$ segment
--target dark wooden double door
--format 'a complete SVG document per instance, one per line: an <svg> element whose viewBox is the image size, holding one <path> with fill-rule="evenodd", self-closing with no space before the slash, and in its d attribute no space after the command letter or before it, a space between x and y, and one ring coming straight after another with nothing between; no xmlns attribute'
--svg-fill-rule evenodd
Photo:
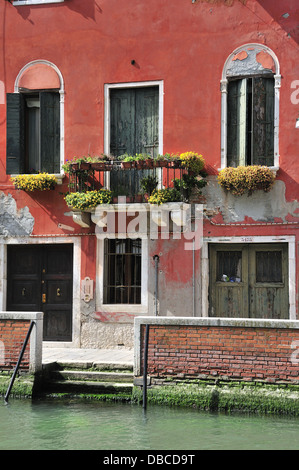
<svg viewBox="0 0 299 470"><path fill-rule="evenodd" d="M210 259L210 280L209 303L210 316L222 317L243 318L289 319L288 274L288 248L287 244L272 243L274 244L235 244L231 245L221 244L210 245L209 253Z"/></svg>
<svg viewBox="0 0 299 470"><path fill-rule="evenodd" d="M7 298L7 311L44 311L44 318L43 341L72 341L72 305L73 265L73 246L68 244L58 245L8 245Z"/></svg>

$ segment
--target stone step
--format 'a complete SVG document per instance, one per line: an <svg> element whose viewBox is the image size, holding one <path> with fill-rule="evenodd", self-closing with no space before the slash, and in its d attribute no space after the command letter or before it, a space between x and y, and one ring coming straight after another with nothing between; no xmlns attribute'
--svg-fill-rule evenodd
<svg viewBox="0 0 299 470"><path fill-rule="evenodd" d="M107 362L101 362L97 363L93 362L89 362L67 361L69 362L62 361L53 363L49 363L43 367L48 367L54 369L81 370L91 369L99 371L127 371L133 372L133 366L131 363Z"/></svg>
<svg viewBox="0 0 299 470"><path fill-rule="evenodd" d="M133 383L118 383L108 382L73 380L57 380L53 381L49 381L45 384L44 388L49 392L64 393L75 393L98 394L115 394L126 393L131 394L133 386Z"/></svg>
<svg viewBox="0 0 299 470"><path fill-rule="evenodd" d="M60 380L93 381L105 382L120 383L133 383L133 374L124 372L105 372L101 371L73 370L55 370L51 373L51 377L55 380Z"/></svg>

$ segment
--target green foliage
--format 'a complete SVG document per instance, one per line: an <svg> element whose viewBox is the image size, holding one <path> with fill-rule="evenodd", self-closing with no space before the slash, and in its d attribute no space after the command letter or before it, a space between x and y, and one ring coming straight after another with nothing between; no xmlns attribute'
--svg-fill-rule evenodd
<svg viewBox="0 0 299 470"><path fill-rule="evenodd" d="M287 388L282 388L278 386L265 385L256 383L248 384L229 383L216 385L209 384L202 381L189 383L187 382L168 384L164 386L153 386L147 390L147 395L148 403L159 405L178 406L196 408L200 410L211 411L240 412L266 414L283 414L299 416L299 407L298 403L299 393L298 388L294 391ZM136 403L142 403L142 390L134 386L132 397L132 401Z"/></svg>
<svg viewBox="0 0 299 470"><path fill-rule="evenodd" d="M179 158L180 158L182 166L186 168L190 171L196 175L199 175L201 171L204 167L205 165L205 161L202 155L195 152L186 152L181 154L180 154Z"/></svg>
<svg viewBox="0 0 299 470"><path fill-rule="evenodd" d="M149 196L148 202L151 204L155 204L160 205L169 202L180 202L182 199L181 192L174 188L167 188L165 189L154 190L150 197Z"/></svg>
<svg viewBox="0 0 299 470"><path fill-rule="evenodd" d="M179 192L182 188L184 191L184 196L188 201L194 189L201 193L201 189L206 186L207 182L203 177L199 177L194 175L195 174L182 174L182 179L176 178L172 180L174 184L174 188L178 190Z"/></svg>
<svg viewBox="0 0 299 470"><path fill-rule="evenodd" d="M106 189L102 189L98 191L76 192L67 194L65 197L66 202L68 206L77 209L82 210L94 207L101 204L110 204L112 200L112 192Z"/></svg>
<svg viewBox="0 0 299 470"><path fill-rule="evenodd" d="M150 176L142 178L140 182L142 190L146 193L146 194L151 195L154 190L156 189L158 182L157 178L154 176Z"/></svg>
<svg viewBox="0 0 299 470"><path fill-rule="evenodd" d="M230 167L224 169L219 172L218 178L218 182L225 190L229 191L234 195L242 195L247 192L249 194L256 190L262 190L265 192L269 192L273 185L275 180L275 176L271 169L265 166L252 165L254 166L240 166L236 168Z"/></svg>
<svg viewBox="0 0 299 470"><path fill-rule="evenodd" d="M47 173L41 173L37 174L29 174L31 175L23 174L11 178L11 180L15 185L16 189L23 190L27 192L37 191L41 191L54 189L57 183L57 179L56 179L55 175L51 175Z"/></svg>

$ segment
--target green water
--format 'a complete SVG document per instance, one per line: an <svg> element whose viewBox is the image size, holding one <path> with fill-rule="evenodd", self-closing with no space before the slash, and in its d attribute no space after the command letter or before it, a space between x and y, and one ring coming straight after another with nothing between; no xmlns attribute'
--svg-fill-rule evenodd
<svg viewBox="0 0 299 470"><path fill-rule="evenodd" d="M293 450L299 450L299 418L263 416L201 412L191 409L173 408L149 405L145 413L140 405L124 404L109 404L100 402L78 401L36 401L11 399L7 405L0 402L0 450L146 450Z"/></svg>

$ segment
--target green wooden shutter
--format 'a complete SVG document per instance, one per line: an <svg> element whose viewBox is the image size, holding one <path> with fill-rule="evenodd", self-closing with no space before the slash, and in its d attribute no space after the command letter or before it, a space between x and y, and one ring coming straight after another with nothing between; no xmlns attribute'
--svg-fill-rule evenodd
<svg viewBox="0 0 299 470"><path fill-rule="evenodd" d="M125 153L132 155L139 153L146 153L156 156L158 152L159 142L158 122L159 110L159 90L157 86L152 87L148 87L121 89L115 89L111 90L110 99L110 151L112 155L119 156ZM140 190L140 180L145 176L147 176L153 172L150 170L136 171L132 170L127 172L111 171L110 176L110 187L119 195L137 194Z"/></svg>
<svg viewBox="0 0 299 470"><path fill-rule="evenodd" d="M272 166L274 163L274 79L258 77L259 78L253 78L253 116L253 164Z"/></svg>
<svg viewBox="0 0 299 470"><path fill-rule="evenodd" d="M41 92L40 97L41 141L41 172L60 173L60 102L59 93L47 92Z"/></svg>
<svg viewBox="0 0 299 470"><path fill-rule="evenodd" d="M6 169L6 174L19 174L24 173L25 157L25 105L24 96L18 93L7 93L7 146Z"/></svg>
<svg viewBox="0 0 299 470"><path fill-rule="evenodd" d="M119 156L126 153L133 154L136 152L135 145L135 89L116 89L111 90L110 99L110 151L112 155Z"/></svg>
<svg viewBox="0 0 299 470"><path fill-rule="evenodd" d="M146 153L155 157L158 153L159 135L159 98L158 87L149 87L145 88L136 89L136 118L135 133L135 148L137 153Z"/></svg>
<svg viewBox="0 0 299 470"><path fill-rule="evenodd" d="M240 80L231 81L228 86L228 99L227 122L227 166L231 166L235 167L239 165L246 165L246 135L247 113L247 79L242 79Z"/></svg>

